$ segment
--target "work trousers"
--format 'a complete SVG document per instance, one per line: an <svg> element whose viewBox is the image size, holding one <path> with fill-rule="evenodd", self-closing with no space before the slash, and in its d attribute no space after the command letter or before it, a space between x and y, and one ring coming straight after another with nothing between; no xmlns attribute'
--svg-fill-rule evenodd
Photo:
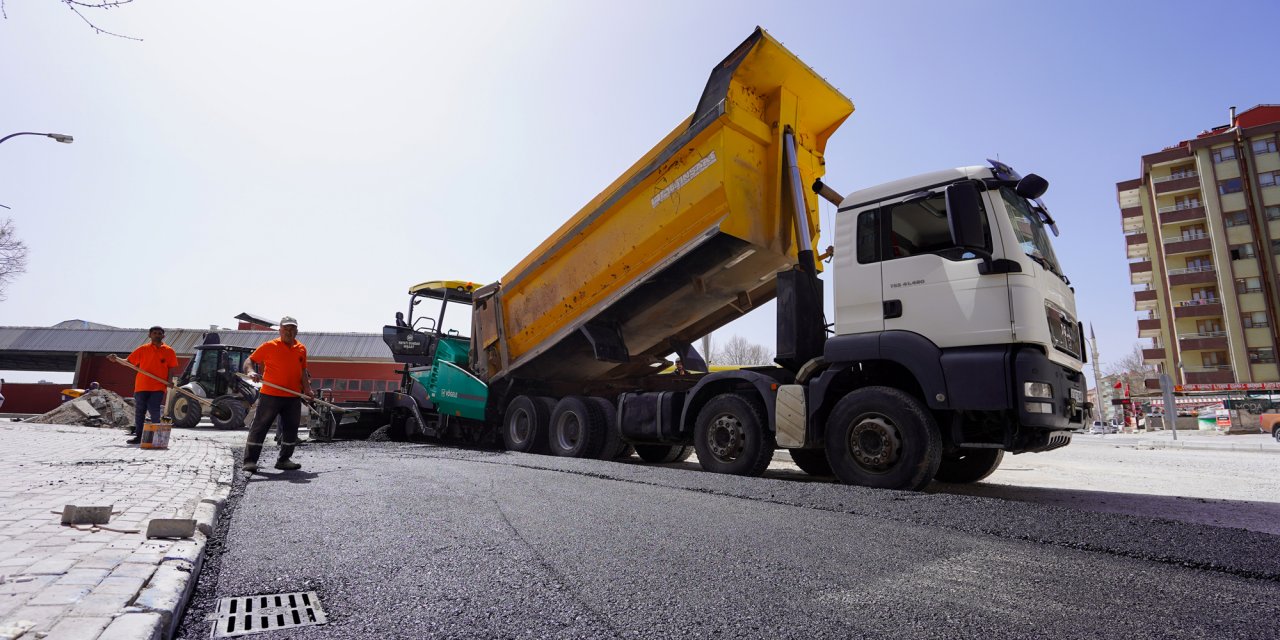
<svg viewBox="0 0 1280 640"><path fill-rule="evenodd" d="M134 436L138 438L142 436L144 429L145 416L149 412L151 423L157 423L161 422L161 406L165 395L165 391L136 391L134 395L135 413L135 423Z"/></svg>
<svg viewBox="0 0 1280 640"><path fill-rule="evenodd" d="M261 394L257 400L258 406L255 420L250 428L243 461L256 463L260 456L264 440L271 426L278 416L280 420L280 451L277 460L285 460L291 457L296 447L301 414L301 399L297 397L284 397Z"/></svg>

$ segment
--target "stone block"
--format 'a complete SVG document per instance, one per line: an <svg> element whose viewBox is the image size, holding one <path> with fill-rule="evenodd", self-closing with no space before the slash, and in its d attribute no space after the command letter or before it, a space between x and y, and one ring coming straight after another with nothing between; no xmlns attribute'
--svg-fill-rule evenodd
<svg viewBox="0 0 1280 640"><path fill-rule="evenodd" d="M132 600L135 594L109 593L97 593L91 592L72 608L72 615L84 615L88 616L99 615L116 615L122 612Z"/></svg>
<svg viewBox="0 0 1280 640"><path fill-rule="evenodd" d="M63 524L108 524L115 505L101 506L78 506L69 504L64 506L61 522Z"/></svg>
<svg viewBox="0 0 1280 640"><path fill-rule="evenodd" d="M91 586L96 585L109 575L109 570L98 568L91 569L77 568L73 568L60 577L54 584L59 585L86 585Z"/></svg>
<svg viewBox="0 0 1280 640"><path fill-rule="evenodd" d="M76 604L91 591L91 587L75 585L61 586L54 585L45 588L34 594L27 605L49 605L68 606Z"/></svg>
<svg viewBox="0 0 1280 640"><path fill-rule="evenodd" d="M141 577L125 576L115 576L106 578L93 588L93 593L100 593L123 594L133 595L141 591L147 580Z"/></svg>
<svg viewBox="0 0 1280 640"><path fill-rule="evenodd" d="M62 575L69 571L76 563L74 559L63 557L52 557L43 559L27 567L22 573L26 575Z"/></svg>
<svg viewBox="0 0 1280 640"><path fill-rule="evenodd" d="M158 518L150 520L145 534L147 538L189 538L194 536L196 529L196 521L192 519L162 519Z"/></svg>
<svg viewBox="0 0 1280 640"><path fill-rule="evenodd" d="M115 618L109 626L98 636L98 640L159 640L162 636L163 628L161 615L154 613L128 613Z"/></svg>
<svg viewBox="0 0 1280 640"><path fill-rule="evenodd" d="M95 638L112 622L112 618L108 616L66 616L56 622L45 637L45 640L77 640L85 638Z"/></svg>

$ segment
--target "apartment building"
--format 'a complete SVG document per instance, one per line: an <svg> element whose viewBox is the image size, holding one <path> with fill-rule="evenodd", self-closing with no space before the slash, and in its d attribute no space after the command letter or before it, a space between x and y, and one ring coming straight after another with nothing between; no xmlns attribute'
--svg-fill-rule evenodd
<svg viewBox="0 0 1280 640"><path fill-rule="evenodd" d="M1232 107L1229 123L1142 158L1140 178L1116 184L1134 299L1145 361L1184 385L1239 383L1274 383L1280 380L1275 353L1280 345L1280 175L1280 105L1260 105L1239 113ZM1145 381L1149 390L1159 389L1157 377Z"/></svg>

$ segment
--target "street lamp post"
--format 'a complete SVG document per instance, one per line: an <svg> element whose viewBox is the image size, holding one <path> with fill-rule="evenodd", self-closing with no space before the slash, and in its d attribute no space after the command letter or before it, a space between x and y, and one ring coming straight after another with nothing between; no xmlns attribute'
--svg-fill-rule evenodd
<svg viewBox="0 0 1280 640"><path fill-rule="evenodd" d="M14 137L24 135L35 135L48 137L58 142L68 144L72 143L74 139L71 135L56 133L22 132L18 132L0 138L0 144Z"/></svg>

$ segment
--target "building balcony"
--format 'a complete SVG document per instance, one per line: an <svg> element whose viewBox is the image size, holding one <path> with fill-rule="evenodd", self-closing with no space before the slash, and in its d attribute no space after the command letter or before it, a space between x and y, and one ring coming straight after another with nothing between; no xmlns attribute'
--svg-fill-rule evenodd
<svg viewBox="0 0 1280 640"><path fill-rule="evenodd" d="M1206 234L1199 234L1194 237L1175 237L1165 240L1164 245L1164 251L1166 255L1182 254L1187 253L1207 253L1212 249L1211 241Z"/></svg>
<svg viewBox="0 0 1280 640"><path fill-rule="evenodd" d="M1179 345L1181 350L1186 351L1208 350L1223 351L1228 348L1228 339L1225 332L1206 332L1202 333L1179 334Z"/></svg>
<svg viewBox="0 0 1280 640"><path fill-rule="evenodd" d="M1234 374L1232 369L1229 365L1225 365L1215 368L1203 367L1199 370L1184 370L1184 377L1186 384L1222 384L1235 382Z"/></svg>
<svg viewBox="0 0 1280 640"><path fill-rule="evenodd" d="M1192 190L1199 190L1200 186L1200 180L1199 175L1193 172L1153 179L1154 190L1157 195L1162 195Z"/></svg>
<svg viewBox="0 0 1280 640"><path fill-rule="evenodd" d="M1202 205L1188 206L1176 206L1161 207L1158 211L1161 224L1168 224L1186 222L1205 218L1205 210Z"/></svg>
<svg viewBox="0 0 1280 640"><path fill-rule="evenodd" d="M1135 306L1135 311L1148 310L1152 310L1156 308L1157 304L1157 295L1155 289L1148 289L1134 292Z"/></svg>
<svg viewBox="0 0 1280 640"><path fill-rule="evenodd" d="M1143 216L1143 210L1141 206L1133 206L1135 207L1122 208L1121 213L1122 219L1135 218L1141 219Z"/></svg>
<svg viewBox="0 0 1280 640"><path fill-rule="evenodd" d="M1183 318L1200 317L1221 317L1223 308L1221 302L1215 299L1204 299L1200 300L1190 300L1177 302L1174 308L1174 317L1179 319Z"/></svg>
<svg viewBox="0 0 1280 640"><path fill-rule="evenodd" d="M1148 378L1144 380L1144 389L1156 391L1161 390L1161 387L1159 378Z"/></svg>
<svg viewBox="0 0 1280 640"><path fill-rule="evenodd" d="M1148 349L1142 349L1143 362L1164 361L1166 352L1164 348L1152 348Z"/></svg>
<svg viewBox="0 0 1280 640"><path fill-rule="evenodd" d="M1168 283L1170 287L1183 285L1200 284L1213 284L1217 282L1216 272L1213 265L1180 269L1172 269L1168 271Z"/></svg>
<svg viewBox="0 0 1280 640"><path fill-rule="evenodd" d="M1138 319L1138 329L1139 337L1148 338L1158 337L1161 332L1161 321L1158 317L1153 319Z"/></svg>

